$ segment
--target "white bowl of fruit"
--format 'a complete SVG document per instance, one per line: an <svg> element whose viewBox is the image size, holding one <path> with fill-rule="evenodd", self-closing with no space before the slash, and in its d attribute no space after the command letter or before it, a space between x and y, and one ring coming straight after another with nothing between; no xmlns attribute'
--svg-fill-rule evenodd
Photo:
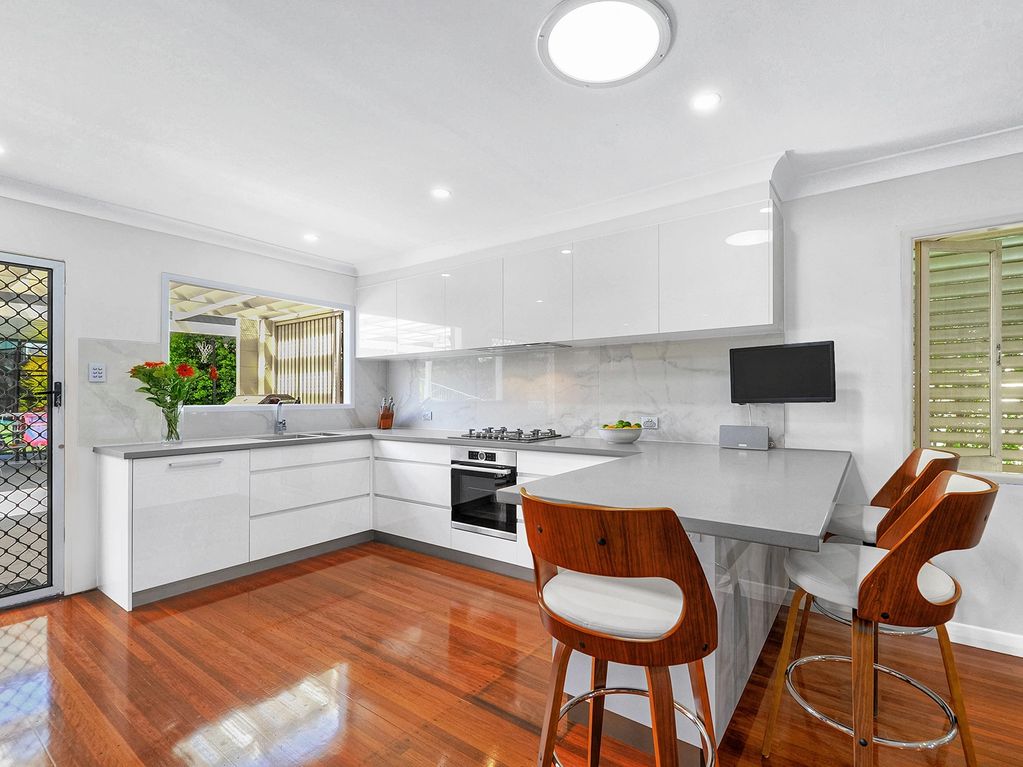
<svg viewBox="0 0 1023 767"><path fill-rule="evenodd" d="M640 424L623 420L619 420L613 424L604 424L600 431L601 437L608 443L626 444L635 442L641 436L642 428Z"/></svg>

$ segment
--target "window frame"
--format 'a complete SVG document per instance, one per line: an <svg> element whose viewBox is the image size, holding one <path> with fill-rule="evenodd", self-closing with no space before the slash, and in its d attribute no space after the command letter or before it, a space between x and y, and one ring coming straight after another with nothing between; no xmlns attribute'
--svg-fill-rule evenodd
<svg viewBox="0 0 1023 767"><path fill-rule="evenodd" d="M230 283L174 273L164 272L161 276L161 341L163 354L169 357L170 333L170 317L169 294L171 282L180 282L207 288L248 293L269 297L308 303L343 312L342 366L343 402L335 404L287 404L287 409L298 408L313 410L346 410L355 408L355 397L353 376L355 306L338 301L256 288L246 285ZM214 404L210 405L185 405L187 411L210 412L267 412L267 405L234 405Z"/></svg>

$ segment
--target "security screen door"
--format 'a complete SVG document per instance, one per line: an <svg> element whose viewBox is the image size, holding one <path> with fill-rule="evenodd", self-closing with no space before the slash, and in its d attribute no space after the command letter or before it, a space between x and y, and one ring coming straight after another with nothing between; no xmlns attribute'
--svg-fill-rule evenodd
<svg viewBox="0 0 1023 767"><path fill-rule="evenodd" d="M62 401L63 361L63 263L0 253L0 608L63 593L63 432Z"/></svg>

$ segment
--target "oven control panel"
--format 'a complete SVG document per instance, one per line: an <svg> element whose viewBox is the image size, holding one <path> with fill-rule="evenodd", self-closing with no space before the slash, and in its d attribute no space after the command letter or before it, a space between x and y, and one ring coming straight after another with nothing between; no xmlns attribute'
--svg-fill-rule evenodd
<svg viewBox="0 0 1023 767"><path fill-rule="evenodd" d="M472 460L496 462L497 458L496 452L491 452L471 450L468 453L468 460Z"/></svg>
<svg viewBox="0 0 1023 767"><path fill-rule="evenodd" d="M453 462L469 462L501 466L509 466L513 467L517 464L515 451L501 450L489 450L470 448L458 446L453 446L451 450L451 458Z"/></svg>

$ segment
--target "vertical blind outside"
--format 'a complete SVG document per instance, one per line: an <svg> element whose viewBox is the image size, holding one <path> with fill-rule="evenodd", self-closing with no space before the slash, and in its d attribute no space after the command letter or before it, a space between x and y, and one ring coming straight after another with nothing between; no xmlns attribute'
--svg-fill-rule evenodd
<svg viewBox="0 0 1023 767"><path fill-rule="evenodd" d="M931 243L918 275L927 282L926 319L926 338L917 338L921 357L924 404L918 411L919 444L951 449L963 456L962 468L1023 472L1023 289L1023 239L1017 236L1004 238L999 249L963 252L966 242L943 252L940 243Z"/></svg>
<svg viewBox="0 0 1023 767"><path fill-rule="evenodd" d="M343 313L338 312L330 315L298 320L274 323L275 355L275 393L293 395L306 404L343 404Z"/></svg>

